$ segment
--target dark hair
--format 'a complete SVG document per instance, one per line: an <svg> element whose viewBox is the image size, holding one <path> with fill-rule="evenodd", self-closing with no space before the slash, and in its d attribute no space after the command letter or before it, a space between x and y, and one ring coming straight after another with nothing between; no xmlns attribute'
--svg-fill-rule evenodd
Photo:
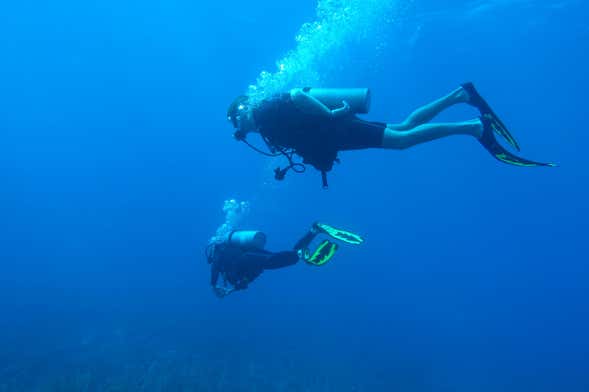
<svg viewBox="0 0 589 392"><path fill-rule="evenodd" d="M239 109L238 109L240 105L244 104L249 100L249 96L241 95L234 99L234 100L229 106L227 112L227 118L231 120L235 128L236 127L237 129L236 117L238 113Z"/></svg>

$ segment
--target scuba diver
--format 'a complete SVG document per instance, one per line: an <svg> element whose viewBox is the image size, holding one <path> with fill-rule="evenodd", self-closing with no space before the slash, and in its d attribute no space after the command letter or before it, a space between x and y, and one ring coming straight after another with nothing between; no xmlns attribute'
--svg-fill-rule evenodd
<svg viewBox="0 0 589 392"><path fill-rule="evenodd" d="M469 135L475 137L492 156L505 163L523 167L540 166L556 166L551 163L534 162L514 155L499 144L495 136L497 134L506 140L509 145L516 150L521 150L518 143L489 105L478 92L471 82L462 85L445 96L415 110L402 123L391 124L361 120L355 114L368 113L370 104L370 89L341 89L295 88L286 93L278 94L257 102L251 102L248 96L238 96L228 109L227 117L236 130L234 137L261 153L270 156L285 156L289 163L288 167L275 169L275 179L282 180L290 169L298 173L305 172L305 164L310 164L321 172L324 189L328 186L326 173L332 169L334 162L339 162L337 156L339 151L373 148L396 149L405 149L416 145L452 135ZM428 123L439 113L452 106L461 103L469 104L479 110L480 116L470 121L445 123ZM271 152L262 151L249 143L245 138L249 132L258 132ZM293 154L301 156L304 163L294 163Z"/></svg>
<svg viewBox="0 0 589 392"><path fill-rule="evenodd" d="M211 266L211 285L216 296L220 298L224 297L235 291L246 289L251 282L261 275L263 271L287 267L295 264L301 259L311 265L322 266L333 258L338 248L337 244L327 239L322 241L312 253L308 247L318 234L324 234L336 240L355 245L360 244L364 241L362 237L354 233L321 223L314 223L311 228L295 245L292 251L271 252L264 249L266 238L264 233L257 231L231 231L223 241L211 241L207 247L206 252L207 261Z"/></svg>

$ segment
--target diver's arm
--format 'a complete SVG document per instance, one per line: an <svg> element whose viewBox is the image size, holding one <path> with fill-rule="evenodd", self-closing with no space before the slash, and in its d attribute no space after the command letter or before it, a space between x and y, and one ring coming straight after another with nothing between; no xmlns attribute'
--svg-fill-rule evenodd
<svg viewBox="0 0 589 392"><path fill-rule="evenodd" d="M290 94L293 101L298 108L307 113L317 115L321 115L326 117L335 118L348 114L350 111L350 106L346 101L342 101L342 107L337 109L332 110L312 96L304 92L303 89L293 89Z"/></svg>
<svg viewBox="0 0 589 392"><path fill-rule="evenodd" d="M220 271L216 263L213 263L211 267L211 284L214 288L216 285L219 277Z"/></svg>
<svg viewBox="0 0 589 392"><path fill-rule="evenodd" d="M223 298L226 294L224 288L217 286L218 279L219 277L220 271L216 263L213 263L211 267L211 285L213 292L218 298Z"/></svg>
<svg viewBox="0 0 589 392"><path fill-rule="evenodd" d="M211 284L213 292L218 298L222 298L232 293L236 288L230 287L218 286L217 284L220 274L220 270L216 264L217 263L213 263L211 270Z"/></svg>

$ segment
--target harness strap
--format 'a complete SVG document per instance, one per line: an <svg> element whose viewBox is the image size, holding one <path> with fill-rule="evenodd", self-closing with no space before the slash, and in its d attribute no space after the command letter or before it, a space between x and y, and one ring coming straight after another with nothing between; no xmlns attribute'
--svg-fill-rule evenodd
<svg viewBox="0 0 589 392"><path fill-rule="evenodd" d="M267 137L262 137L266 145L270 151L270 153L262 151L248 142L245 134L238 131L234 135L237 140L243 142L252 149L261 154L270 157L276 157L282 155L287 158L289 165L284 168L277 167L274 171L274 176L276 180L280 181L284 179L288 171L292 169L295 173L303 173L307 167L302 163L297 163L293 162L293 156L295 153L295 149L287 149L273 145ZM325 170L321 170L322 184L323 189L328 189L329 185L328 186L327 174ZM333 161L339 163L339 159L336 157Z"/></svg>

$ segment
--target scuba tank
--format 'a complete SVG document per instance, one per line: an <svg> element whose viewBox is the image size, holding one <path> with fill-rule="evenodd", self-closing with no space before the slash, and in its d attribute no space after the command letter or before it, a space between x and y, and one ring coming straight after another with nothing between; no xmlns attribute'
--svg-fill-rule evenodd
<svg viewBox="0 0 589 392"><path fill-rule="evenodd" d="M257 231L234 231L229 234L227 241L228 244L239 247L246 250L253 250L257 249L259 250L263 249L266 243L266 236L263 232Z"/></svg>
<svg viewBox="0 0 589 392"><path fill-rule="evenodd" d="M294 89L290 91L301 90L305 93L313 97L321 102L331 110L341 108L342 106L342 101L346 101L350 106L351 111L356 114L359 113L364 114L369 112L371 100L371 94L369 88L314 88L307 87L300 89Z"/></svg>
<svg viewBox="0 0 589 392"><path fill-rule="evenodd" d="M225 246L235 247L245 251L257 250L261 250L264 248L266 241L266 236L263 232L257 231L231 231L227 237L227 239L221 242L210 242L205 249L205 255L208 263L211 264L217 260L219 248L220 249L223 254Z"/></svg>

